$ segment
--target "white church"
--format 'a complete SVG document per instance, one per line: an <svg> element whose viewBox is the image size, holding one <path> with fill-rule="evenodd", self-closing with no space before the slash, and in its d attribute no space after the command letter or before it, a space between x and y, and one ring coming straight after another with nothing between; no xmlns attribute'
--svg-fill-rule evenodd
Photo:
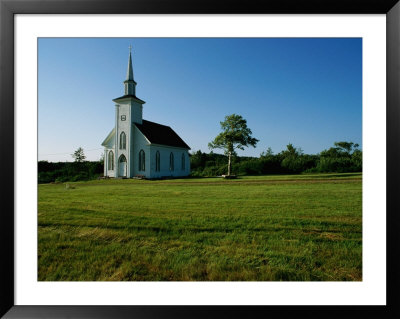
<svg viewBox="0 0 400 319"><path fill-rule="evenodd" d="M115 103L115 126L102 143L104 147L104 176L111 177L130 178L137 177L154 178L187 176L190 174L189 147L175 132L171 127L145 120L142 117L144 101L136 97L136 83L133 76L131 49L129 54L127 74L124 82L124 95L113 100Z"/></svg>

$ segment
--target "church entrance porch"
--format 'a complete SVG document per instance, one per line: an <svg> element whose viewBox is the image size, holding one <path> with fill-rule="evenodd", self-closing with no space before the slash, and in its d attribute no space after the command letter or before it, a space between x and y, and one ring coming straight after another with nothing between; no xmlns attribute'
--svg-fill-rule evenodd
<svg viewBox="0 0 400 319"><path fill-rule="evenodd" d="M121 155L118 162L118 176L121 177L127 177L127 161L125 156L123 155Z"/></svg>

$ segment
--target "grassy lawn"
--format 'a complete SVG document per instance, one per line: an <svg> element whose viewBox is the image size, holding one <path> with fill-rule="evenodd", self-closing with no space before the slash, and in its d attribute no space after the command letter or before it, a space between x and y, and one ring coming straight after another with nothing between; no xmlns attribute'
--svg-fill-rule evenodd
<svg viewBox="0 0 400 319"><path fill-rule="evenodd" d="M200 178L158 181L134 180L105 180L71 183L68 189L65 184L39 184L38 215L38 280L85 281L101 280L178 281L201 280L247 280L268 281L273 280L296 281L322 280L327 281L362 280L362 175L354 174L327 174L243 177L233 180L224 180L220 178Z"/></svg>

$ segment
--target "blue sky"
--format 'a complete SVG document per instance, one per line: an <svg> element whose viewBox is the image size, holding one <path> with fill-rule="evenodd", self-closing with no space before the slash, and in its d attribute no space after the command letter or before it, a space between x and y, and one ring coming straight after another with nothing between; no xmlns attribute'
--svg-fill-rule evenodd
<svg viewBox="0 0 400 319"><path fill-rule="evenodd" d="M207 145L220 131L220 123L226 115L234 113L242 115L246 120L255 137L260 140L256 148L251 147L237 153L241 155L258 156L270 146L275 154L286 148L288 142L302 148L305 153L315 154L332 146L335 141L351 141L362 145L362 40L358 38L127 38L40 38L38 53L38 94L39 160L58 161L73 161L71 154L80 146L84 148L88 160L98 160L102 152L101 143L114 126L114 106L113 99L122 95L130 44L132 48L134 76L137 83L136 95L145 102L142 118L172 127L194 151L201 150L209 153Z"/></svg>

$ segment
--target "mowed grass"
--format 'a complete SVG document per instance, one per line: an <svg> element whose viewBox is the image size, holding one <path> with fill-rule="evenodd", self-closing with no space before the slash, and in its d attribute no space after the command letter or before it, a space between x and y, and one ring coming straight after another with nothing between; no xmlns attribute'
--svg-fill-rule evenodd
<svg viewBox="0 0 400 319"><path fill-rule="evenodd" d="M190 281L195 280L228 281L358 281L362 279L362 174L321 174L316 175L301 175L244 177L234 180L224 180L220 178L185 179L157 181L135 180L103 180L87 182L69 183L70 189L64 184L39 184L38 217L38 281Z"/></svg>

